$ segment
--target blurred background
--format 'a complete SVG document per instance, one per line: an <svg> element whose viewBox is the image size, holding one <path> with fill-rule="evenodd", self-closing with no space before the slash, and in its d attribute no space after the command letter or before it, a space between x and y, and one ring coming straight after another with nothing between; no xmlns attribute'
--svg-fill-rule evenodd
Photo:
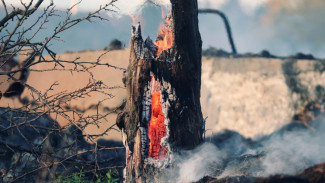
<svg viewBox="0 0 325 183"><path fill-rule="evenodd" d="M284 1L280 0L198 0L199 8L209 8L221 10L227 15L230 22L233 33L234 40L239 53L251 52L256 53L264 49L269 50L273 55L284 56L293 55L298 52L302 52L308 54L313 54L316 58L325 57L323 42L325 38L323 29L325 22L323 18L325 5L325 1L321 0L288 0ZM60 38L61 42L52 46L53 49L59 53L66 51L95 50L104 48L113 39L119 39L127 47L129 43L132 20L128 14L138 17L137 21L141 22L143 29L143 37L149 36L154 39L156 36L159 25L162 21L162 9L166 13L168 9L169 1L167 0L156 1L134 0L131 2L127 0L118 0L116 4L115 12L111 11L106 15L109 21L101 21L91 24L85 22L67 31L62 33ZM199 14L199 23L204 49L211 46L228 51L230 51L230 47L222 20L218 16L211 14L207 15ZM102 4L108 3L108 0L84 0L73 8L74 18L86 15L89 11L94 10ZM64 10L79 2L78 0L56 0L55 3L58 9ZM19 4L19 1L11 0L7 2L15 5ZM56 21L50 21L47 27L51 28L50 24L56 25ZM0 9L0 17L5 12Z"/></svg>

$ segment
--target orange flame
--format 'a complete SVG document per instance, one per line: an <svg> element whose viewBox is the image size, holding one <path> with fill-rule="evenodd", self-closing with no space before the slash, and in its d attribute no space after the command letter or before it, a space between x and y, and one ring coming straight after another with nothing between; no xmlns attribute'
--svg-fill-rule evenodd
<svg viewBox="0 0 325 183"><path fill-rule="evenodd" d="M156 53L156 56L160 56L158 55L164 50L171 48L173 44L173 24L170 16L167 16L165 20L165 23L162 23L159 28L159 31L158 36L154 44L158 47L158 49Z"/></svg>
<svg viewBox="0 0 325 183"><path fill-rule="evenodd" d="M142 20L140 16L133 16L130 12L129 10L127 13L131 18L132 20L132 25L136 25L137 22L142 22Z"/></svg>
<svg viewBox="0 0 325 183"><path fill-rule="evenodd" d="M132 21L132 25L136 25L136 20L134 16L129 12L131 11L129 11L127 12L130 17L131 17Z"/></svg>
<svg viewBox="0 0 325 183"><path fill-rule="evenodd" d="M165 157L167 153L167 152L166 148L161 145L161 140L166 134L166 129L164 125L164 115L162 111L162 106L160 102L161 95L160 91L156 91L157 89L157 81L153 84L155 84L154 93L152 94L151 109L151 118L149 122L149 131L148 135L150 140L149 145L149 156L155 159L161 159ZM154 83L154 76L152 76L152 80Z"/></svg>

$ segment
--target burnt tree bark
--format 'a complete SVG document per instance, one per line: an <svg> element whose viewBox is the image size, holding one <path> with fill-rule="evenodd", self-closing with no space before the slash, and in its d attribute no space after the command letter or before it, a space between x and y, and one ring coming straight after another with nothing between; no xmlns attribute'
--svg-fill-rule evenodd
<svg viewBox="0 0 325 183"><path fill-rule="evenodd" d="M118 115L117 124L123 133L123 140L126 147L126 166L124 172L125 182L146 182L167 181L164 177L168 169L175 166L173 157L179 150L186 149L192 149L198 145L203 141L204 123L201 110L200 99L201 73L201 50L202 44L198 26L198 9L196 0L171 0L172 6L171 14L167 18L165 25L170 29L172 38L165 35L168 29L161 32L154 44L148 37L144 42L141 35L141 26L132 26L132 33L130 51L130 62L123 81L127 90L127 103L123 112ZM162 42L172 41L172 46L159 52L159 40Z"/></svg>

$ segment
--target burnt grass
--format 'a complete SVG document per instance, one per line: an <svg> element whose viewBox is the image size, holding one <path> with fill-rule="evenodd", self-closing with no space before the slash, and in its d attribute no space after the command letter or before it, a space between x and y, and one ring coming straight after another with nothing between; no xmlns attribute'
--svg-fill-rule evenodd
<svg viewBox="0 0 325 183"><path fill-rule="evenodd" d="M94 172L98 175L104 175L108 172L108 167L115 167L121 177L122 175L122 170L125 160L125 149L116 147L123 147L123 143L110 140L100 139L97 142L97 146L86 141L81 130L74 125L64 130L59 130L60 127L58 123L45 114L41 115L38 113L29 113L25 111L6 108L0 108L0 182L33 182L42 181L49 182L55 176L67 177L84 171L84 178L88 180L96 179ZM46 167L42 162L54 163ZM11 129L13 122L20 125ZM60 162L56 167L55 162ZM42 175L42 171L47 173Z"/></svg>

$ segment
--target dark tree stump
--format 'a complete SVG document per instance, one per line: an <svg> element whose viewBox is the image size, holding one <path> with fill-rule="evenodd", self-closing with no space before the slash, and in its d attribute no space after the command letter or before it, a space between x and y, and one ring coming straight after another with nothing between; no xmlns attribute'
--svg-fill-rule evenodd
<svg viewBox="0 0 325 183"><path fill-rule="evenodd" d="M174 154L181 149L192 149L198 145L203 141L204 123L201 110L200 99L201 71L201 39L198 27L198 13L196 0L171 0L172 6L172 11L167 19L170 20L167 26L172 26L173 43L171 48L164 50L157 56L157 47L148 37L144 42L141 35L141 26L132 27L132 31L129 66L125 74L124 81L127 91L127 103L123 112L118 115L117 124L123 133L124 142L126 147L126 166L124 172L125 182L145 182L160 181L167 182L163 179L167 169L174 166Z"/></svg>

